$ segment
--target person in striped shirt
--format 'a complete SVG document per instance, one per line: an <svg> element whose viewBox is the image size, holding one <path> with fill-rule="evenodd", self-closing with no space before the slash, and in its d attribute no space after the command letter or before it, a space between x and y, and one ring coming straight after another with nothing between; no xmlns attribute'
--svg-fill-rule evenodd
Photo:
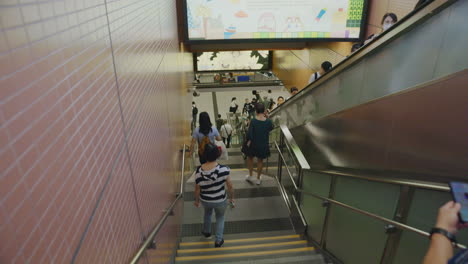
<svg viewBox="0 0 468 264"><path fill-rule="evenodd" d="M229 167L217 163L216 161L220 154L218 147L214 144L210 143L205 146L204 155L207 161L207 162L198 167L195 172L195 206L200 208L200 201L204 208L204 227L202 233L206 238L211 238L211 222L213 211L215 211L216 217L216 236L215 247L221 247L224 242L223 236L224 228L224 216L227 204L226 186L229 194L229 202L234 205L233 186L229 176L230 172Z"/></svg>

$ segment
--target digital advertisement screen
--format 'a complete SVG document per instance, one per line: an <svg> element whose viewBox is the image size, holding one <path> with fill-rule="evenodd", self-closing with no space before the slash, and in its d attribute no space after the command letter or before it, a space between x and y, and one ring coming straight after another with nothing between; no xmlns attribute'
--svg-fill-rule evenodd
<svg viewBox="0 0 468 264"><path fill-rule="evenodd" d="M185 0L187 35L188 41L241 40L272 40L301 39L337 39L346 40L359 39L361 32L366 0Z"/></svg>
<svg viewBox="0 0 468 264"><path fill-rule="evenodd" d="M267 50L260 50L258 51L232 51L210 52L205 52L195 53L195 71L216 71L239 70L269 70L271 67L271 53Z"/></svg>

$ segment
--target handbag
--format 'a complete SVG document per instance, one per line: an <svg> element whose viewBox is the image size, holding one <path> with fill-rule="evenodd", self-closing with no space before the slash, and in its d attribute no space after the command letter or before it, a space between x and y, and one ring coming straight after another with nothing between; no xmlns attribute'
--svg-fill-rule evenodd
<svg viewBox="0 0 468 264"><path fill-rule="evenodd" d="M245 160L247 156L252 156L253 153L252 152L253 149L252 148L253 143L252 140L250 146L247 144L249 140L248 141L247 135L248 137L248 132L250 128L251 125L252 127L252 123L250 123L249 128L248 127L247 131L244 136L244 141L241 148L241 152L242 152ZM251 128L254 129L254 127Z"/></svg>
<svg viewBox="0 0 468 264"><path fill-rule="evenodd" d="M228 160L228 153L225 145L223 141L218 141L216 140L215 142L218 148L220 155L218 158L218 160Z"/></svg>

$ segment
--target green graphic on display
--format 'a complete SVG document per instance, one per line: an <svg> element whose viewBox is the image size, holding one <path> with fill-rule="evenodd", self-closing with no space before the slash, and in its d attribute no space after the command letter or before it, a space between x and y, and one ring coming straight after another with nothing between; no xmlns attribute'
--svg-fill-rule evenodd
<svg viewBox="0 0 468 264"><path fill-rule="evenodd" d="M360 27L361 23L362 16L363 14L364 0L350 0L349 3L348 14L347 23L347 27Z"/></svg>

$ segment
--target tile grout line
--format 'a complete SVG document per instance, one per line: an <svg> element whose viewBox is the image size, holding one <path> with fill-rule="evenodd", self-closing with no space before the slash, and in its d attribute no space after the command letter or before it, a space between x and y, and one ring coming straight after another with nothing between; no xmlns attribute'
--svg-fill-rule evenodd
<svg viewBox="0 0 468 264"><path fill-rule="evenodd" d="M141 214L141 210L138 201L136 190L133 167L131 161L130 154L128 144L128 134L126 130L126 126L123 111L122 103L120 93L120 89L117 72L116 65L113 42L112 39L112 33L110 27L110 23L107 0L104 0L105 11L107 23L108 32L109 36L109 41L113 67L115 80L115 85L117 94L120 116L121 116L122 126L124 138L124 142L127 159L128 164L130 172L130 179L131 179L137 214L139 220L140 228L142 239L145 239L145 234L142 221ZM148 261L146 258L146 262Z"/></svg>

